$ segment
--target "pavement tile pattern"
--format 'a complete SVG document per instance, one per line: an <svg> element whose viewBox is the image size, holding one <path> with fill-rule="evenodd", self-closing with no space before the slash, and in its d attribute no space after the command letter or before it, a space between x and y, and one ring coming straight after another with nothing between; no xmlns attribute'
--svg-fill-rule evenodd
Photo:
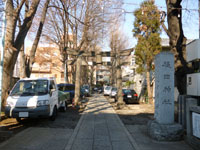
<svg viewBox="0 0 200 150"><path fill-rule="evenodd" d="M89 101L87 106L82 117L77 126L76 132L74 132L65 150L123 150L121 149L128 150L135 150L133 142L132 143L133 140L129 134L119 118L116 114L109 102L102 96L97 95L97 96Z"/></svg>
<svg viewBox="0 0 200 150"><path fill-rule="evenodd" d="M67 142L70 138L73 132L73 130L72 129L68 129L50 128L30 127L19 133L5 142L0 145L0 150L63 150L66 146L66 140Z"/></svg>

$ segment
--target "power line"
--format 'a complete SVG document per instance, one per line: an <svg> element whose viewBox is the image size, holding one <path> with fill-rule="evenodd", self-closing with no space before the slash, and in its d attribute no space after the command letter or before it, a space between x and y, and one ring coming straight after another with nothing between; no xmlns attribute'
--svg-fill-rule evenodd
<svg viewBox="0 0 200 150"><path fill-rule="evenodd" d="M199 11L200 9L188 8L171 8L174 9L182 10L189 11ZM136 3L126 3L124 2L121 4L125 5L129 5L140 6L140 4ZM156 5L158 8L163 9L167 9L167 7L166 6L162 6ZM134 13L134 11L125 11L125 9L121 8L122 9L124 13ZM119 7L119 9L120 9L120 8Z"/></svg>

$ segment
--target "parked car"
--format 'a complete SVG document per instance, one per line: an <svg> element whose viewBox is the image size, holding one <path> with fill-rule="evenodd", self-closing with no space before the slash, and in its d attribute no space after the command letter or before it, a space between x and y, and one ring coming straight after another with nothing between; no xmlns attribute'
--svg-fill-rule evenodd
<svg viewBox="0 0 200 150"><path fill-rule="evenodd" d="M103 87L97 86L98 87L94 87L93 90L95 93L102 93L103 91Z"/></svg>
<svg viewBox="0 0 200 150"><path fill-rule="evenodd" d="M98 88L97 92L100 93L104 92L103 91L103 87L98 87Z"/></svg>
<svg viewBox="0 0 200 150"><path fill-rule="evenodd" d="M85 96L88 96L86 97L90 96L90 86L88 85L83 85L81 88Z"/></svg>
<svg viewBox="0 0 200 150"><path fill-rule="evenodd" d="M22 117L23 118L31 118L48 117L52 120L55 120L57 114L57 110L60 106L58 100L58 89L54 78L35 78L37 79L30 78L26 78L18 81L13 88L9 93L9 95L6 101L5 114L9 117L16 118L16 120L20 122Z"/></svg>
<svg viewBox="0 0 200 150"><path fill-rule="evenodd" d="M85 97L90 96L89 89L84 87L81 87L81 97Z"/></svg>
<svg viewBox="0 0 200 150"><path fill-rule="evenodd" d="M139 101L137 93L136 94L135 90L131 89L122 89L123 94L123 98L124 102L128 104L131 103L139 103Z"/></svg>
<svg viewBox="0 0 200 150"><path fill-rule="evenodd" d="M92 91L97 93L98 91L98 87L94 87L92 90L94 90Z"/></svg>
<svg viewBox="0 0 200 150"><path fill-rule="evenodd" d="M59 83L61 84L57 84L58 88L58 90L62 91L63 92L69 92L70 94L70 102L71 104L74 97L75 91L75 85L73 84Z"/></svg>
<svg viewBox="0 0 200 150"><path fill-rule="evenodd" d="M59 90L58 91L58 102L60 106L59 109L60 111L65 112L67 108L67 106L70 102L70 93L68 92L63 92Z"/></svg>
<svg viewBox="0 0 200 150"><path fill-rule="evenodd" d="M110 97L113 98L116 96L117 92L117 88L113 87L110 94Z"/></svg>
<svg viewBox="0 0 200 150"><path fill-rule="evenodd" d="M106 86L104 89L104 96L109 96L111 92L112 88L111 86Z"/></svg>

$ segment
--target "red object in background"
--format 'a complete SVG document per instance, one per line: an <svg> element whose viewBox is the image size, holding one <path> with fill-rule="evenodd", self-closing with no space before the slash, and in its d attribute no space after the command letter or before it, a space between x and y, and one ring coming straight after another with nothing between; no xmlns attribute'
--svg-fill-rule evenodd
<svg viewBox="0 0 200 150"><path fill-rule="evenodd" d="M73 97L72 104L73 109L75 106L74 99Z"/></svg>

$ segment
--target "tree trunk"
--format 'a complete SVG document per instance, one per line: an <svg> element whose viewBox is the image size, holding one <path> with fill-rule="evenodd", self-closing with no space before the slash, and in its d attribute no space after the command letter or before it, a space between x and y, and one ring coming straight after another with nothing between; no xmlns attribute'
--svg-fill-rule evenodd
<svg viewBox="0 0 200 150"><path fill-rule="evenodd" d="M116 74L115 69L115 65L113 61L112 64L112 65L110 69L111 69L110 81L110 85L115 86L116 86L115 77L116 79L115 72Z"/></svg>
<svg viewBox="0 0 200 150"><path fill-rule="evenodd" d="M69 83L68 76L68 67L67 60L65 60L64 63L64 79L65 83Z"/></svg>
<svg viewBox="0 0 200 150"><path fill-rule="evenodd" d="M178 90L180 94L186 94L186 74L192 72L192 69L188 67L185 57L186 51L186 38L184 35L182 25L182 10L181 1L183 0L176 0L172 1L170 0L166 0L167 10L167 16L168 28L167 35L168 33L170 40L170 44L171 50L174 54L175 58L175 78L177 85Z"/></svg>
<svg viewBox="0 0 200 150"><path fill-rule="evenodd" d="M122 108L119 106L123 106L124 104L122 93L122 75L121 71L122 73L121 69L120 60L120 56L117 56L117 103L119 107L120 108Z"/></svg>
<svg viewBox="0 0 200 150"><path fill-rule="evenodd" d="M14 66L16 62L17 58L17 57L22 46L23 46L24 40L30 27L40 1L40 0L33 0L30 8L18 33L17 37L15 39L15 34L17 21L19 17L19 12L21 9L19 8L17 13L16 14L16 10L14 10L12 3L13 4L11 0L8 0L6 6L6 18L7 22L5 38L5 50L4 57L3 74L2 93L2 102L3 108L5 105L5 101L7 97L7 91L12 88L11 85ZM13 40L16 39L15 41Z"/></svg>
<svg viewBox="0 0 200 150"><path fill-rule="evenodd" d="M148 70L147 69L146 74L147 88L148 96L148 100L150 104L153 104L153 95L152 91L151 84L150 71Z"/></svg>
<svg viewBox="0 0 200 150"><path fill-rule="evenodd" d="M92 94L93 82L94 68L94 66L91 66L90 75L90 94Z"/></svg>
<svg viewBox="0 0 200 150"><path fill-rule="evenodd" d="M36 36L30 52L30 55L29 60L30 58L28 65L27 63L28 67L27 68L28 70L26 75L28 76L26 77L30 77L32 71L32 67L34 63L35 55L37 48L41 35L44 24L46 18L46 14L48 9L48 5L50 1L51 0L46 0L45 4L43 8L42 15L39 25L39 28L38 28Z"/></svg>
<svg viewBox="0 0 200 150"><path fill-rule="evenodd" d="M26 76L26 69L25 64L26 60L24 52L24 46L23 46L20 51L20 78L25 78Z"/></svg>
<svg viewBox="0 0 200 150"><path fill-rule="evenodd" d="M76 73L75 88L75 101L74 99L75 106L78 106L80 101L80 85L81 71L81 58L82 57L78 56L76 64Z"/></svg>

